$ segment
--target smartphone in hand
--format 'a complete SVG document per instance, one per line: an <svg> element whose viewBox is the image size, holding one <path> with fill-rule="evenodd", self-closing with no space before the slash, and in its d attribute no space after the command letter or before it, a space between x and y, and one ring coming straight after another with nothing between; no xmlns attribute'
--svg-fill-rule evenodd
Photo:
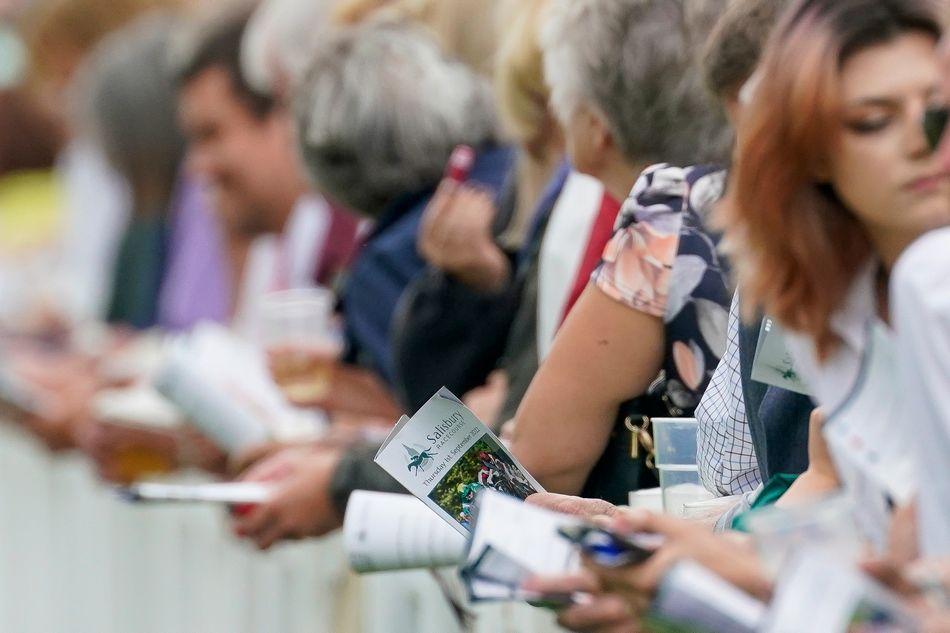
<svg viewBox="0 0 950 633"><path fill-rule="evenodd" d="M622 535L596 526L581 525L579 526L564 526L558 529L558 534L579 547L585 555L598 565L610 568L615 568L644 563L662 545L663 536L641 533L629 535Z"/></svg>

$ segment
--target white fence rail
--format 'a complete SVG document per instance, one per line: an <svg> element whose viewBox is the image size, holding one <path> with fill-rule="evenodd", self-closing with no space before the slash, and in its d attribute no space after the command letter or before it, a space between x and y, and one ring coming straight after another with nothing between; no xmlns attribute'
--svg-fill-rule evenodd
<svg viewBox="0 0 950 633"><path fill-rule="evenodd" d="M348 571L338 536L285 546L264 555L231 537L224 513L209 507L131 506L118 501L108 489L96 482L87 464L78 456L51 456L13 427L0 423L0 633L449 633L460 630L432 578L425 572L381 574L359 577ZM476 633L550 633L556 630L550 614L524 605L505 605L479 609Z"/></svg>

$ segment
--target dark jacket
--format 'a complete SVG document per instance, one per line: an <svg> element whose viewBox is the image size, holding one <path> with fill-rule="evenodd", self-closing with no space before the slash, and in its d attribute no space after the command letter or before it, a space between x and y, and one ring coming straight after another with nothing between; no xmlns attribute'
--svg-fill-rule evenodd
<svg viewBox="0 0 950 633"><path fill-rule="evenodd" d="M763 482L768 482L775 474L800 474L808 467L808 428L810 415L815 406L809 397L752 380L751 375L761 324L760 319L749 325L744 324L740 327L739 345L742 385L746 414Z"/></svg>
<svg viewBox="0 0 950 633"><path fill-rule="evenodd" d="M406 288L426 270L426 264L417 251L417 239L422 216L434 192L435 187L401 196L387 206L364 243L344 285L342 293L342 311L345 321L347 348L346 359L376 372L392 386L395 374L391 333L394 314ZM512 151L507 148L494 148L479 153L469 179L496 192L500 189L513 163Z"/></svg>

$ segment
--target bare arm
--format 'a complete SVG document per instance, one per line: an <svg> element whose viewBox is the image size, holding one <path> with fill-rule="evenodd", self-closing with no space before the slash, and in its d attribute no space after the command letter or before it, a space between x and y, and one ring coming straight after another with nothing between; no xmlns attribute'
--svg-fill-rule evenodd
<svg viewBox="0 0 950 633"><path fill-rule="evenodd" d="M789 489L775 504L780 507L787 507L810 502L840 487L839 479L822 432L824 418L820 409L815 409L810 416L808 445L809 465L807 469L792 485Z"/></svg>
<svg viewBox="0 0 950 633"><path fill-rule="evenodd" d="M635 310L614 300L593 285L587 288L558 334L550 354L537 373L516 415L511 448L525 466L549 492L577 494L605 447L620 404L644 392L656 377L662 364L664 335L662 319Z"/></svg>

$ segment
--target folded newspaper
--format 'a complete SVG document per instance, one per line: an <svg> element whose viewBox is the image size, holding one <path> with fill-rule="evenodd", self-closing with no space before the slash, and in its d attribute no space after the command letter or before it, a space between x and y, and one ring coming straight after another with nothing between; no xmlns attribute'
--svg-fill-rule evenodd
<svg viewBox="0 0 950 633"><path fill-rule="evenodd" d="M489 489L521 499L544 490L485 425L451 392L444 388L437 393L411 418L404 416L397 424L375 456L375 461L409 491L461 534L466 535L471 531L474 504L479 491Z"/></svg>

